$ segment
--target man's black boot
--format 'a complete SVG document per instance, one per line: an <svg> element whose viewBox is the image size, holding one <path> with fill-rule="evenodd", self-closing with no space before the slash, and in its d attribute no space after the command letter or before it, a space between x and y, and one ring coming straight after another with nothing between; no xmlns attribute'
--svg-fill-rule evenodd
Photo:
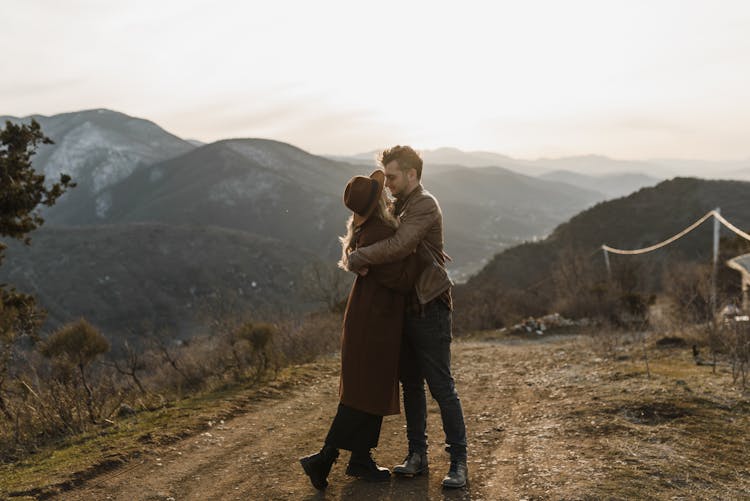
<svg viewBox="0 0 750 501"><path fill-rule="evenodd" d="M402 463L393 467L393 473L398 475L409 476L415 476L428 471L428 461L426 453L410 452L408 454Z"/></svg>
<svg viewBox="0 0 750 501"><path fill-rule="evenodd" d="M328 486L327 478L330 472L332 466L338 457L339 453L338 449L332 447L325 444L319 453L304 457L299 460L305 472L309 477L313 486L319 490L323 490Z"/></svg>
<svg viewBox="0 0 750 501"><path fill-rule="evenodd" d="M390 478L390 471L386 468L378 466L372 458L370 451L353 451L351 458L346 470L347 475L352 476L372 482L385 481Z"/></svg>
<svg viewBox="0 0 750 501"><path fill-rule="evenodd" d="M442 481L443 487L450 488L460 488L466 486L467 483L468 471L466 459L461 459L453 460L452 458L449 471Z"/></svg>

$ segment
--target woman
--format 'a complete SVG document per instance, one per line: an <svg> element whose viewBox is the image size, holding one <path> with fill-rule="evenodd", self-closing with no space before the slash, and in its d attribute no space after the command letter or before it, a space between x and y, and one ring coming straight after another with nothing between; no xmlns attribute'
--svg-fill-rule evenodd
<svg viewBox="0 0 750 501"><path fill-rule="evenodd" d="M369 450L377 446L383 416L399 413L398 365L406 295L412 288L422 268L415 253L402 261L371 267L365 275L358 275L350 292L344 317L341 353L340 401L336 415L320 452L299 460L315 488L322 490L328 485L327 477L340 449L350 450L352 454L346 471L348 475L372 481L387 480L390 476L389 470L376 465ZM369 245L394 234L398 223L388 208L388 200L383 190L384 172L377 170L368 177L356 176L349 181L344 192L344 205L353 212L347 224L347 233L342 239L342 260L338 263L343 268L349 253L358 247Z"/></svg>

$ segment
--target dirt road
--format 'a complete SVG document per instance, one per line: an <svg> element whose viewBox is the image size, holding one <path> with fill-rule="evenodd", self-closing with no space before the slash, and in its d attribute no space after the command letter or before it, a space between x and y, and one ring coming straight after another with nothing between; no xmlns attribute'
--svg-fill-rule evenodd
<svg viewBox="0 0 750 501"><path fill-rule="evenodd" d="M652 378L647 380L637 360L625 353L617 363L598 357L584 338L571 336L539 341L454 343L454 370L468 425L470 486L456 491L443 490L439 484L448 466L448 456L442 449L443 436L437 406L429 404L430 473L422 477L371 484L344 476L348 452L343 452L329 479L330 487L321 495L310 484L296 460L319 449L337 405L337 359L317 363L316 377L305 387L297 387L275 400L265 401L229 421L215 423L208 431L173 444L91 480L60 498L75 500L294 500L335 499L400 500L597 499L602 497L629 499L635 491L653 499L741 498L750 486L750 476L730 459L734 452L743 458L747 439L729 439L729 433L748 435L748 405L741 399L726 403L733 393L701 397L701 406L693 400L710 383L720 389L726 375L716 375L715 380L700 383L682 375L658 375L659 358L652 360ZM405 420L402 415L385 419L376 461L389 467L401 461L405 453ZM702 453L690 426L717 418L727 436L718 460ZM682 352L670 353L670 366L682 363ZM693 370L687 360L685 370Z"/></svg>

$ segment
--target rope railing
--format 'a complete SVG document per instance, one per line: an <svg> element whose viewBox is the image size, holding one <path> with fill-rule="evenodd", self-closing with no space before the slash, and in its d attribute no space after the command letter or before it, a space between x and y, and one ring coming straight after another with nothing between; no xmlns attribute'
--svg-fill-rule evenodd
<svg viewBox="0 0 750 501"><path fill-rule="evenodd" d="M750 241L750 234L741 230L727 220L716 210L711 210L694 223L677 234L663 241L651 246L639 249L626 250L614 248L607 245L602 245L602 249L607 253L611 253L625 255L634 255L648 253L668 245L690 233L704 222L711 217L715 218L726 227L738 235Z"/></svg>
<svg viewBox="0 0 750 501"><path fill-rule="evenodd" d="M688 234L710 218L714 217L713 256L713 267L711 277L711 310L716 313L717 300L716 289L717 265L719 254L719 235L720 223L739 236L750 241L750 234L743 231L731 223L720 214L720 210L718 208L707 213L701 218L677 234L663 241L651 246L639 249L623 250L625 249L618 249L605 245L601 246L604 256L605 266L611 281L612 273L609 258L609 253L625 255L633 255L642 254L654 251L672 243Z"/></svg>
<svg viewBox="0 0 750 501"><path fill-rule="evenodd" d="M605 265L609 274L611 275L610 263L608 253L627 255L636 255L651 252L670 244L686 235L694 230L708 219L712 217L736 234L750 241L750 234L741 230L730 222L720 214L719 210L711 210L692 224L677 234L663 241L648 247L628 250L615 248L607 245L602 245L601 248L604 252ZM523 290L529 291L549 281L549 276L527 287ZM600 250L595 250L589 257L593 257ZM715 250L715 256L719 253Z"/></svg>
<svg viewBox="0 0 750 501"><path fill-rule="evenodd" d="M743 237L745 239L750 241L750 234L747 233L741 230L725 219L721 214L716 211L712 211L717 219L726 227L733 232L739 236Z"/></svg>

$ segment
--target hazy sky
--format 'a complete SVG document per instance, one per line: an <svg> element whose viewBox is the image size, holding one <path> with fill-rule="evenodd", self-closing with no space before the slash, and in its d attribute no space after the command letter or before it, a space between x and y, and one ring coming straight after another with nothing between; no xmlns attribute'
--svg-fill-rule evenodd
<svg viewBox="0 0 750 501"><path fill-rule="evenodd" d="M750 1L631 0L559 1L325 1L127 0L0 0L0 115L52 114L90 108L108 108L152 120L177 135L209 141L232 137L268 137L290 142L314 153L352 153L376 149L394 143L409 143L423 149L441 146L489 150L521 157L598 153L621 158L674 157L716 159L750 159Z"/></svg>

